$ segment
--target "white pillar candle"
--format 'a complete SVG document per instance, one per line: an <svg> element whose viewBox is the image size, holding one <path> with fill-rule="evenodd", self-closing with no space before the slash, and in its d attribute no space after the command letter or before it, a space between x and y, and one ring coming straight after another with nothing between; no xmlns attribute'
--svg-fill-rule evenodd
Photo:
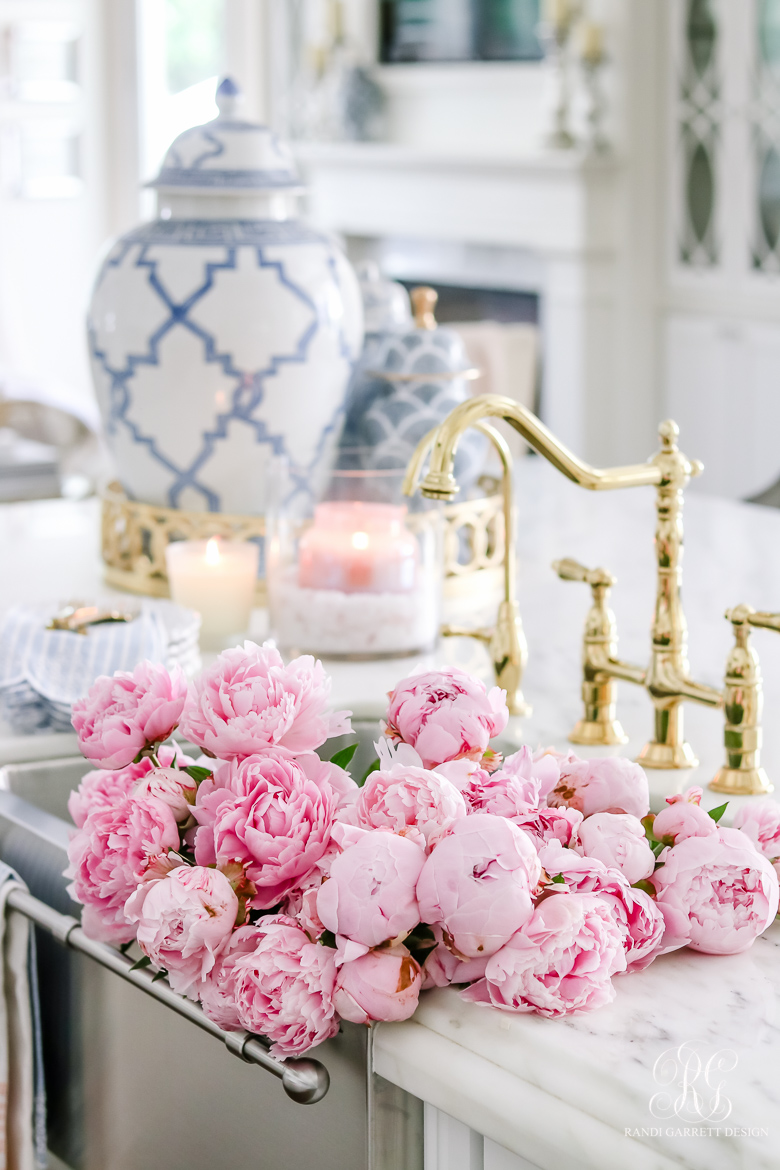
<svg viewBox="0 0 780 1170"><path fill-rule="evenodd" d="M202 616L201 643L205 648L221 648L229 637L242 635L248 628L258 574L259 550L255 543L222 540L214 537L207 541L180 541L169 544L166 549L166 562L171 594L174 601L183 606L197 610Z"/></svg>

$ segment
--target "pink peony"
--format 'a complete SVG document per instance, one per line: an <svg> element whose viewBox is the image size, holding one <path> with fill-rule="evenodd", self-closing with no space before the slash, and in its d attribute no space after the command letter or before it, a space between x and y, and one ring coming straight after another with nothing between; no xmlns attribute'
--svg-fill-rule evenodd
<svg viewBox="0 0 780 1170"><path fill-rule="evenodd" d="M284 1056L297 1055L333 1036L338 1030L338 1021L332 1000L336 974L335 951L311 941L294 920L282 915L263 917L255 928L258 940L253 951L236 957L230 980L240 1025L248 1031L262 1034L272 1041L271 1054Z"/></svg>
<svg viewBox="0 0 780 1170"><path fill-rule="evenodd" d="M615 882L612 887L606 886L600 894L610 906L623 936L627 973L643 970L662 952L665 932L665 919L651 897L641 889L633 888L626 884Z"/></svg>
<svg viewBox="0 0 780 1170"><path fill-rule="evenodd" d="M320 785L309 779L295 760L278 752L250 757L217 769L213 781L202 784L193 813L201 828L196 837L196 860L201 864L237 862L245 868L247 877L257 889L251 904L262 909L274 906L308 874L327 850L337 797L328 784Z"/></svg>
<svg viewBox="0 0 780 1170"><path fill-rule="evenodd" d="M660 954L685 944L664 938L665 922L663 917L650 896L640 890L632 888L622 872L593 857L581 856L570 849L563 848L558 842L550 842L540 851L540 859L548 876L552 878L564 878L562 883L555 881L547 888L550 893L596 893L602 896L611 910L622 933L628 970L641 970Z"/></svg>
<svg viewBox="0 0 780 1170"><path fill-rule="evenodd" d="M563 808L546 808L534 809L510 818L517 827L529 836L538 850L551 841L557 841L567 848L577 845L580 827L583 822L582 814L577 809Z"/></svg>
<svg viewBox="0 0 780 1170"><path fill-rule="evenodd" d="M535 757L526 746L505 759L500 769L491 775L483 770L476 774L464 793L473 811L490 813L514 819L546 804L547 797L558 781L560 773L558 762L551 754L545 754Z"/></svg>
<svg viewBox="0 0 780 1170"><path fill-rule="evenodd" d="M259 646L247 640L244 645L224 652L195 682L182 719L182 730L189 739L217 758L237 761L278 746L294 754L314 751L330 737L351 731L348 712L327 713L330 682L320 662L309 656L297 657L286 666L277 650L269 643Z"/></svg>
<svg viewBox="0 0 780 1170"><path fill-rule="evenodd" d="M82 754L100 767L111 769L122 768L132 762L144 748L160 743L169 737L179 722L187 694L187 681L178 665L170 674L161 664L144 661L131 672L117 671L112 677L100 676L84 697L73 704L72 723L77 733Z"/></svg>
<svg viewBox="0 0 780 1170"><path fill-rule="evenodd" d="M421 920L431 925L441 925L446 933L448 946L461 959L493 954L530 917L533 908L531 894L539 879L541 868L535 848L527 836L505 818L479 813L457 822L451 833L436 846L426 861L416 886Z"/></svg>
<svg viewBox="0 0 780 1170"><path fill-rule="evenodd" d="M587 856L598 859L606 865L619 869L631 885L652 875L655 865L655 857L647 840L643 826L639 819L629 814L597 813L585 819L579 829L581 851Z"/></svg>
<svg viewBox="0 0 780 1170"><path fill-rule="evenodd" d="M461 992L462 997L473 1002L489 1004L504 1010L524 1012L535 1011L550 1018L581 1010L590 1010L609 1003L615 996L610 977L625 969L626 962L622 935L611 909L602 898L594 894L567 894L547 898L538 905L529 921L488 961L485 978Z"/></svg>
<svg viewBox="0 0 780 1170"><path fill-rule="evenodd" d="M64 876L73 879L68 891L74 900L85 905L82 926L90 936L109 943L122 943L134 938L135 931L128 923L124 910L125 903L142 880L146 870L156 857L179 848L178 827L168 806L153 798L137 798L126 794L112 806L96 805L71 839L68 849L69 864Z"/></svg>
<svg viewBox="0 0 780 1170"><path fill-rule="evenodd" d="M83 778L77 790L71 792L68 802L68 810L75 825L80 828L89 812L96 806L111 807L132 791L138 782L155 767L149 757L144 757L137 763L132 763L117 771L101 769L87 773ZM162 745L157 752L158 759L163 766L171 765L175 759L181 768L194 762L183 754L179 749L169 745Z"/></svg>
<svg viewBox="0 0 780 1170"><path fill-rule="evenodd" d="M432 927L437 944L428 954L422 966L422 989L426 990L435 987L442 987L460 983L465 984L483 978L489 956L482 956L478 958L462 960L458 958L447 948L441 927Z"/></svg>
<svg viewBox="0 0 780 1170"><path fill-rule="evenodd" d="M465 817L467 810L463 796L449 780L432 771L397 764L388 771L381 770L372 774L359 792L356 803L357 824L365 828L386 828L394 833L410 837L429 850L449 831L456 821Z"/></svg>
<svg viewBox="0 0 780 1170"><path fill-rule="evenodd" d="M280 913L293 918L299 923L313 941L319 939L325 928L319 917L317 909L317 899L322 876L316 869L306 881L305 887L297 887L286 896L282 901Z"/></svg>
<svg viewBox="0 0 780 1170"><path fill-rule="evenodd" d="M255 926L245 925L233 931L215 964L198 988L199 998L205 1014L225 1031L241 1030L242 1025L238 1016L234 983L235 964L239 957L253 953L262 935Z"/></svg>
<svg viewBox="0 0 780 1170"><path fill-rule="evenodd" d="M374 950L342 965L338 972L333 999L337 1011L347 1021L369 1025L373 1021L402 1021L408 1019L417 1007L421 985L421 970L404 945L399 945L388 949Z"/></svg>
<svg viewBox="0 0 780 1170"><path fill-rule="evenodd" d="M733 826L746 834L762 854L778 868L776 863L780 862L780 804L773 800L761 800L744 804L734 816Z"/></svg>
<svg viewBox="0 0 780 1170"><path fill-rule="evenodd" d="M681 923L685 923L685 940L692 949L711 954L734 954L746 950L773 921L778 909L778 876L768 861L738 829L719 829L715 836L689 837L661 853L659 860L663 863L651 880L657 892L657 905L667 920L670 932L681 933Z"/></svg>
<svg viewBox="0 0 780 1170"><path fill-rule="evenodd" d="M503 731L509 721L504 692L495 687L488 693L483 683L459 667L449 666L437 671L419 672L400 682L389 696L385 734L394 741L403 741L416 749L425 768L434 769L440 764L463 757L481 760L487 751L490 739Z"/></svg>
<svg viewBox="0 0 780 1170"><path fill-rule="evenodd" d="M165 878L144 883L130 896L125 907L126 918L137 925L137 944L157 967L168 971L168 982L174 991L198 998L200 986L211 971L231 936L239 909L238 899L227 877L218 870L184 865L174 869Z"/></svg>
<svg viewBox="0 0 780 1170"><path fill-rule="evenodd" d="M548 805L555 807L566 806L579 810L586 818L594 814L603 812L632 814L641 820L649 812L649 790L646 774L638 764L621 757L612 757L584 760L574 757L560 760L560 779L548 798Z"/></svg>
<svg viewBox="0 0 780 1170"><path fill-rule="evenodd" d="M324 926L333 933L369 947L404 936L421 921L415 890L425 859L424 850L412 840L386 831L376 830L361 833L360 838L332 862L329 876L320 887L317 898L317 913Z"/></svg>
<svg viewBox="0 0 780 1170"><path fill-rule="evenodd" d="M153 796L169 806L177 822L183 822L189 818L198 792L198 785L184 769L173 767L159 767L147 772L136 784L133 792L138 796Z"/></svg>
<svg viewBox="0 0 780 1170"><path fill-rule="evenodd" d="M715 836L718 832L717 824L700 805L702 790L699 786L688 789L684 795L679 794L665 798L668 806L655 816L653 823L653 833L657 840L671 846L691 836Z"/></svg>

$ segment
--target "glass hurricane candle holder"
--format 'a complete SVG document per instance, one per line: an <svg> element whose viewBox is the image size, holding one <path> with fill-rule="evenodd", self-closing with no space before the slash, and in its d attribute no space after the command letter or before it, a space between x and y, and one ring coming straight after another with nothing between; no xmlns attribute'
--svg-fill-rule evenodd
<svg viewBox="0 0 780 1170"><path fill-rule="evenodd" d="M366 659L404 656L433 649L439 636L442 577L438 505L414 512L401 491L404 469L366 469L364 456L358 449L342 450L323 492L313 507L291 478L286 460L276 459L272 468L267 517L266 563L271 632L283 649L333 658Z"/></svg>

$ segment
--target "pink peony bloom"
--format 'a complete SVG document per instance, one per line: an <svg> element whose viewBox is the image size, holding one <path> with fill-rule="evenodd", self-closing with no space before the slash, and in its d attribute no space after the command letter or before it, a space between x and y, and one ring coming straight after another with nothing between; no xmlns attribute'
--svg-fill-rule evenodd
<svg viewBox="0 0 780 1170"><path fill-rule="evenodd" d="M84 697L73 704L72 723L77 733L82 754L100 767L111 769L122 768L132 762L145 747L158 744L167 739L178 725L187 695L187 681L178 665L170 674L161 664L144 661L131 672L117 671L112 677L100 676Z"/></svg>
<svg viewBox="0 0 780 1170"><path fill-rule="evenodd" d="M198 785L184 769L173 767L159 767L147 772L136 784L133 792L138 796L152 796L169 806L177 822L183 822L189 818L198 792Z"/></svg>
<svg viewBox="0 0 780 1170"><path fill-rule="evenodd" d="M655 865L655 857L647 840L643 826L639 819L629 814L597 813L585 819L579 829L581 852L621 871L631 885L652 875Z"/></svg>
<svg viewBox="0 0 780 1170"><path fill-rule="evenodd" d="M673 845L691 836L716 836L718 832L717 824L700 805L702 790L699 786L688 789L684 795L678 794L666 798L667 807L654 817L653 832L656 839L668 845Z"/></svg>
<svg viewBox="0 0 780 1170"><path fill-rule="evenodd" d="M298 924L287 916L276 915L262 918L255 928L257 942L253 950L236 958L230 980L240 1026L248 1031L264 1035L273 1042L270 1050L273 1055L298 1055L329 1038L338 1031L338 1021L332 1000L336 973L334 950L310 941Z"/></svg>
<svg viewBox="0 0 780 1170"><path fill-rule="evenodd" d="M434 987L444 987L453 984L467 984L483 977L490 956L482 956L478 958L462 960L458 958L447 948L441 928L437 926L432 928L438 944L428 954L422 966L422 989L427 990Z"/></svg>
<svg viewBox="0 0 780 1170"><path fill-rule="evenodd" d="M168 981L173 990L197 999L201 984L214 967L218 957L228 944L239 910L238 899L227 877L218 870L184 865L175 869L165 878L144 883L130 896L125 907L126 918L137 925L137 944L157 967L168 971Z"/></svg>
<svg viewBox="0 0 780 1170"><path fill-rule="evenodd" d="M152 770L154 766L148 757L143 757L137 764L132 763L117 771L101 769L87 773L83 778L77 790L71 792L68 802L68 810L75 825L80 828L89 812L96 806L111 807L132 791L138 782ZM181 768L194 762L177 748L169 745L162 745L156 753L163 767L171 765L175 759Z"/></svg>
<svg viewBox="0 0 780 1170"><path fill-rule="evenodd" d="M429 851L451 828L457 820L463 819L467 814L466 804L460 792L449 780L432 771L397 764L387 771L381 770L371 774L359 793L356 803L357 824L365 828L386 828L394 833L410 837Z"/></svg>
<svg viewBox="0 0 780 1170"><path fill-rule="evenodd" d="M735 954L747 949L772 922L778 910L778 876L768 861L738 829L720 829L715 836L689 837L662 852L659 859L663 864L653 875L652 882L657 891L657 905L666 918L669 913L669 928L679 934L681 921L687 919L687 945L695 950L711 954Z"/></svg>
<svg viewBox="0 0 780 1170"><path fill-rule="evenodd" d="M296 761L308 778L317 784L325 791L331 791L335 794L337 810L345 810L351 808L355 803L360 792L358 785L346 770L331 762L322 760L315 752L295 754Z"/></svg>
<svg viewBox="0 0 780 1170"><path fill-rule="evenodd" d="M473 811L490 813L514 819L546 804L547 797L558 781L560 773L558 762L551 754L545 754L535 757L528 747L524 747L505 759L500 769L491 775L484 771L477 772L464 792Z"/></svg>
<svg viewBox="0 0 780 1170"><path fill-rule="evenodd" d="M351 731L349 712L328 713L330 682L320 662L309 656L297 657L286 666L277 650L267 642L261 647L247 640L244 645L224 652L195 682L182 719L182 730L189 739L217 758L237 761L278 746L293 754L314 751L330 737Z"/></svg>
<svg viewBox="0 0 780 1170"><path fill-rule="evenodd" d="M351 1022L369 1024L373 1021L402 1021L408 1019L417 1007L421 985L421 970L404 945L399 945L388 949L374 950L342 965L338 972L334 994L334 1004L340 1016Z"/></svg>
<svg viewBox="0 0 780 1170"><path fill-rule="evenodd" d="M201 864L237 862L245 868L247 878L257 887L251 904L261 909L273 907L312 870L327 849L337 797L328 784L320 785L309 779L295 760L283 754L270 753L250 757L217 769L213 781L202 784L193 813L201 828L196 836L196 860Z"/></svg>
<svg viewBox="0 0 780 1170"><path fill-rule="evenodd" d="M733 827L745 833L764 856L774 864L780 861L780 804L773 800L761 800L744 804L737 812L734 818Z"/></svg>
<svg viewBox="0 0 780 1170"><path fill-rule="evenodd" d="M576 810L564 807L565 808L539 808L510 818L516 826L529 836L538 850L551 841L556 841L566 847L575 847L579 838L579 829L583 821L582 814Z"/></svg>
<svg viewBox="0 0 780 1170"><path fill-rule="evenodd" d="M641 889L632 888L628 884L614 883L613 887L606 886L600 895L610 905L623 936L627 974L642 970L664 951L665 919L651 897Z"/></svg>
<svg viewBox="0 0 780 1170"><path fill-rule="evenodd" d="M431 925L441 925L446 933L448 946L459 958L474 958L494 953L527 921L533 910L531 894L539 879L541 868L535 848L527 835L504 818L478 812L456 823L451 833L436 846L426 861L416 886L421 920Z"/></svg>
<svg viewBox="0 0 780 1170"><path fill-rule="evenodd" d="M641 820L649 812L649 791L647 777L640 765L621 757L612 757L584 760L575 758L560 760L560 779L548 798L548 805L555 807L566 806L579 810L586 818L594 814L603 812L632 814Z"/></svg>
<svg viewBox="0 0 780 1170"><path fill-rule="evenodd" d="M610 1002L615 996L610 977L625 969L626 962L622 936L611 909L602 898L594 894L567 894L557 897L548 897L538 905L529 921L488 961L485 978L461 992L462 997L473 1002L489 1004L507 1011L536 1012L550 1018L581 1010L591 1010Z"/></svg>
<svg viewBox="0 0 780 1170"><path fill-rule="evenodd" d="M425 859L424 849L410 839L380 830L362 832L359 839L331 862L329 878L321 885L317 898L317 913L324 926L335 934L372 948L392 939L403 937L418 924L420 916L415 890Z"/></svg>
<svg viewBox="0 0 780 1170"><path fill-rule="evenodd" d="M425 768L434 769L440 764L463 757L479 761L486 753L490 739L503 731L508 721L508 712L504 692L495 687L488 693L482 682L458 667L450 666L437 671L420 672L401 681L390 695L385 730L389 738L409 744L418 752Z"/></svg>
<svg viewBox="0 0 780 1170"><path fill-rule="evenodd" d="M199 998L205 1014L223 1029L229 1031L240 1030L242 1026L237 1010L234 980L235 965L238 958L244 955L251 955L255 950L262 935L255 926L245 925L233 931L215 964L198 988Z"/></svg>
<svg viewBox="0 0 780 1170"><path fill-rule="evenodd" d="M76 831L68 846L69 864L64 876L73 879L68 891L73 899L89 909L82 921L85 931L93 937L109 943L121 943L131 940L136 933L124 914L125 903L141 881L148 866L159 856L180 848L178 827L168 806L153 798L137 798L127 794L112 806L97 805L87 816L81 828Z"/></svg>

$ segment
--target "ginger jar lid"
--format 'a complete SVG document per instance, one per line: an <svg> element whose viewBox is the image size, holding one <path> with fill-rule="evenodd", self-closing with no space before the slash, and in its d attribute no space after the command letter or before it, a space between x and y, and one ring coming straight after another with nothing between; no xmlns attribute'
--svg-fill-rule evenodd
<svg viewBox="0 0 780 1170"><path fill-rule="evenodd" d="M289 192L303 190L289 147L269 127L240 119L236 114L243 98L240 89L232 79L224 78L215 92L219 115L208 123L190 128L179 135L169 147L158 176L146 185L161 191L208 194L242 194L265 191Z"/></svg>

